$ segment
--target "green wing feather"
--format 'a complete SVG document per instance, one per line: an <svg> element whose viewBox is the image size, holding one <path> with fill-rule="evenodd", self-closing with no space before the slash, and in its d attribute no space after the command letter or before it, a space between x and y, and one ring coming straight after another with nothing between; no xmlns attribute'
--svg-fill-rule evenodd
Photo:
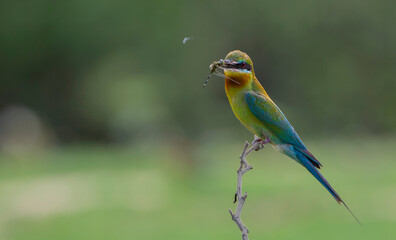
<svg viewBox="0 0 396 240"><path fill-rule="evenodd" d="M255 92L247 92L245 95L245 99L252 113L274 134L283 142L298 147L302 149L307 149L303 143L294 129L279 108L270 99L265 96Z"/></svg>
<svg viewBox="0 0 396 240"><path fill-rule="evenodd" d="M260 122L264 124L267 129L268 129L284 143L292 145L294 148L308 158L315 167L319 168L323 165L309 152L296 132L284 115L281 111L272 100L261 94L254 92L247 92L245 95L245 99L251 112L258 118Z"/></svg>

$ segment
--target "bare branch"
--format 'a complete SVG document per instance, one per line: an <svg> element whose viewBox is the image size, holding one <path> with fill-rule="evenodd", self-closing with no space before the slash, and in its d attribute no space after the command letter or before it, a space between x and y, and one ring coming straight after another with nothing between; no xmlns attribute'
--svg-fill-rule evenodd
<svg viewBox="0 0 396 240"><path fill-rule="evenodd" d="M243 151L240 157L240 166L237 172L237 189L235 195L234 203L239 202L236 209L234 214L231 209L229 209L232 219L238 226L242 234L242 240L248 240L248 235L249 231L247 227L243 223L241 219L241 214L243 206L247 197L247 191L242 195L242 178L244 174L248 171L252 169L252 166L246 161L246 157L253 151L255 150L257 151L263 148L265 144L269 142L269 139L264 140L264 141L255 136L256 137L249 148L250 143L246 141Z"/></svg>

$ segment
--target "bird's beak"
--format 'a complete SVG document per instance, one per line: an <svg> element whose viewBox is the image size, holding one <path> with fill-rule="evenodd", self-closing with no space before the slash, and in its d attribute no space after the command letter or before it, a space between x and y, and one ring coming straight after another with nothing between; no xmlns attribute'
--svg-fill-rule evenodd
<svg viewBox="0 0 396 240"><path fill-rule="evenodd" d="M239 63L240 62L236 62L229 60L224 60L222 67L222 68L227 69L235 69L236 67Z"/></svg>

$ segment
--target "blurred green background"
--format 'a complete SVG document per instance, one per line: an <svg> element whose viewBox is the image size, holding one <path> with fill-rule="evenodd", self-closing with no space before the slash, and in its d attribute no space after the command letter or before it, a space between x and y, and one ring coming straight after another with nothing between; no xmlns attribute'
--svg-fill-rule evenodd
<svg viewBox="0 0 396 240"><path fill-rule="evenodd" d="M236 206L232 204L239 158L244 141L254 138L233 116L224 92L223 79L213 76L205 90L201 85L209 73L208 65L236 48L248 53L254 62L256 75L272 98L283 111L310 149L324 165L323 173L363 223L363 228L301 167L269 147L249 157L254 169L245 176L244 188L249 194L242 217L251 232L250 239L395 239L396 235L396 113L394 105L396 101L396 4L391 0L369 1L211 1L120 1L86 0L52 1L48 0L22 1L2 0L0 4L0 240L87 239L240 239L240 233L227 210ZM193 38L183 44L184 37Z"/></svg>

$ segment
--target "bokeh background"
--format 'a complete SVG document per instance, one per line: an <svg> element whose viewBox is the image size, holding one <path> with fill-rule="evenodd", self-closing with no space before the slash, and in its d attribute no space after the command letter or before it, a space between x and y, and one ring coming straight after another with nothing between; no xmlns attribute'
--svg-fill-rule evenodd
<svg viewBox="0 0 396 240"><path fill-rule="evenodd" d="M253 60L258 78L300 134L309 148L324 165L323 173L363 223L363 228L300 166L269 147L251 155L250 162L255 168L245 176L244 189L249 192L242 219L250 229L252 239L396 239L396 207L396 78L396 4L392 1L312 1L173 1L76 0L60 1L43 0L27 1L1 0L0 5L0 240L85 239L240 239L240 233L227 210L236 206L232 204L235 188L238 160L244 141L254 138L233 116L224 92L224 80L214 75L205 89L201 85L209 73L208 65L236 48L248 53ZM193 38L183 44L184 37Z"/></svg>

